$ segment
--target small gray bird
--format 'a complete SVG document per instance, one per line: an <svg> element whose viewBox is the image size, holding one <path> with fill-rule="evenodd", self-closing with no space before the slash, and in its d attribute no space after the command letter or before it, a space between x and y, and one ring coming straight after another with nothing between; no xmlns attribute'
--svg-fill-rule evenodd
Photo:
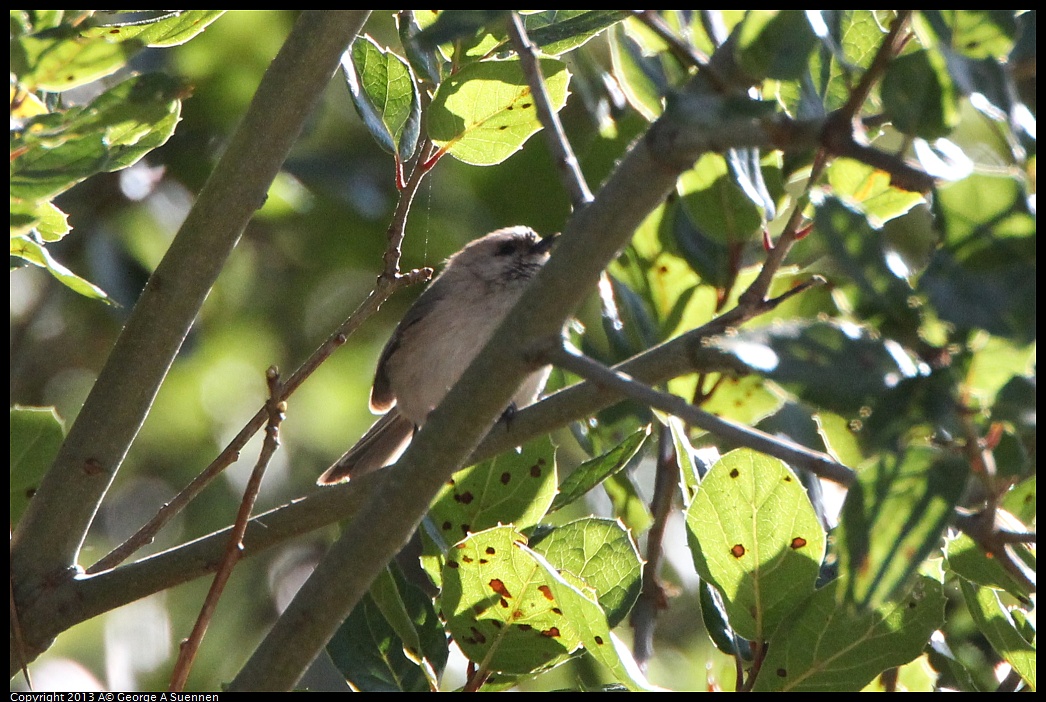
<svg viewBox="0 0 1046 702"><path fill-rule="evenodd" d="M531 229L522 225L497 230L468 244L448 259L442 272L417 299L394 330L379 359L370 399L371 411L383 414L352 448L318 478L318 485L338 484L394 463L406 448L414 433L457 381L517 301L526 285L548 259L549 251L557 235L541 238ZM512 406L519 408L534 402L543 387L550 369L546 366L527 377L513 397Z"/></svg>

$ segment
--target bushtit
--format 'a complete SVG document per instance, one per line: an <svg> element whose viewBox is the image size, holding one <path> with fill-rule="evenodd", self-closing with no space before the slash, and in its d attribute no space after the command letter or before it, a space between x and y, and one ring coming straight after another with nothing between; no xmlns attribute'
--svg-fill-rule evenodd
<svg viewBox="0 0 1046 702"><path fill-rule="evenodd" d="M379 358L369 406L374 413L384 413L353 447L319 477L318 485L338 484L394 463L406 448L414 434L463 373L517 301L528 282L546 262L555 235L541 238L529 227L517 226L497 230L465 246L447 260L444 269L418 298L395 329ZM520 408L534 402L549 374L548 366L527 377L513 396L512 405Z"/></svg>

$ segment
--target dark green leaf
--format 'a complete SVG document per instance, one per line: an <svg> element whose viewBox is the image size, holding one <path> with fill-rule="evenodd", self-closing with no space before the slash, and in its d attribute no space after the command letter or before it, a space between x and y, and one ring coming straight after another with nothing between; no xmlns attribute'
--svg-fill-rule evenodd
<svg viewBox="0 0 1046 702"><path fill-rule="evenodd" d="M434 23L425 27L417 36L417 40L420 45L430 47L475 37L481 30L491 28L503 34L508 10L444 10L439 14Z"/></svg>
<svg viewBox="0 0 1046 702"><path fill-rule="evenodd" d="M1011 178L976 174L941 189L935 202L937 222L943 234L944 246L932 260L919 282L919 289L927 294L941 318L954 324L961 329L982 328L994 334L1026 344L1035 338L1035 282L1035 217L1029 212L1022 186Z"/></svg>
<svg viewBox="0 0 1046 702"><path fill-rule="evenodd" d="M64 431L61 421L53 408L22 407L15 405L10 412L10 483L11 497L10 502L11 526L16 525L29 500L52 462L64 438Z"/></svg>
<svg viewBox="0 0 1046 702"><path fill-rule="evenodd" d="M718 154L710 153L701 157L693 168L683 174L679 179L678 190L688 214L694 225L708 236L724 244L747 241L761 232L764 221L762 208L755 204L738 185L731 173L726 159Z"/></svg>
<svg viewBox="0 0 1046 702"><path fill-rule="evenodd" d="M836 532L840 556L840 566L847 586L841 593L846 603L853 603L863 609L875 609L902 592L925 558L941 544L941 538L951 519L954 507L965 490L969 465L962 459L931 448L914 447L896 456L884 455L873 465L864 467L858 474L858 480L851 486L843 508L841 523Z"/></svg>
<svg viewBox="0 0 1046 702"><path fill-rule="evenodd" d="M907 134L932 140L949 134L959 120L957 92L950 75L944 57L937 51L923 50L901 56L890 63L884 76L881 93L884 107L896 128Z"/></svg>
<svg viewBox="0 0 1046 702"><path fill-rule="evenodd" d="M395 568L392 575L382 587L393 588L387 595L398 600L413 635L406 641L390 623L378 602L370 593L357 605L328 644L327 651L335 665L352 685L362 691L430 692L430 680L422 665L430 666L433 674L438 677L446 664L449 650L445 630L430 600L419 588L407 583Z"/></svg>
<svg viewBox="0 0 1046 702"><path fill-rule="evenodd" d="M771 78L785 80L798 78L807 67L808 58L816 43L816 38L802 10L749 10L739 32L736 47L739 65L755 79Z"/></svg>
<svg viewBox="0 0 1046 702"><path fill-rule="evenodd" d="M972 584L964 579L960 579L961 590L969 611L978 627L998 654L1014 668L1030 686L1034 690L1036 686L1036 647L1022 635L1012 615L1000 600L997 592L993 589Z"/></svg>
<svg viewBox="0 0 1046 702"><path fill-rule="evenodd" d="M1025 583L1016 579L1003 567L998 558L986 553L966 534L960 534L948 540L945 551L948 569L968 580L979 585L1005 591L1023 601L1030 602L1029 596L1033 594Z"/></svg>
<svg viewBox="0 0 1046 702"><path fill-rule="evenodd" d="M713 343L717 348L734 355L753 370L771 379L812 404L851 416L872 405L880 395L906 378L914 377L920 372L915 364L896 343L876 338L867 331L851 324L827 322L793 322L739 332L735 335L716 338Z"/></svg>
<svg viewBox="0 0 1046 702"><path fill-rule="evenodd" d="M547 10L528 14L523 17L528 36L546 55L558 56L584 44L607 28L628 16L627 11L603 10Z"/></svg>
<svg viewBox="0 0 1046 702"><path fill-rule="evenodd" d="M607 478L625 467L641 448L650 434L650 427L646 426L638 430L614 448L598 457L581 464L562 480L549 512L553 512L576 501Z"/></svg>
<svg viewBox="0 0 1046 702"><path fill-rule="evenodd" d="M836 580L818 591L780 627L772 640L752 691L823 692L858 692L884 670L905 664L921 654L931 636L944 622L945 599L942 586L933 579L922 576L904 596L866 612L856 612L838 603L838 591L846 588L845 579Z"/></svg>

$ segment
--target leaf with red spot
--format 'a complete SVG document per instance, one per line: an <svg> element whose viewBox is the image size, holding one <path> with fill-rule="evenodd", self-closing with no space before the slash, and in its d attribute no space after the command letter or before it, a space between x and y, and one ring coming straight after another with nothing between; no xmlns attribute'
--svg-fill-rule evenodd
<svg viewBox="0 0 1046 702"><path fill-rule="evenodd" d="M482 670L512 674L527 674L558 663L582 644L576 629L562 609L548 568L537 561L531 551L525 547L526 537L510 526L499 526L470 535L450 550L442 574L443 588L440 603L447 626L463 653Z"/></svg>
<svg viewBox="0 0 1046 702"><path fill-rule="evenodd" d="M812 592L825 551L825 533L798 477L781 461L744 448L724 455L705 476L687 511L688 539L698 574L720 591L731 626L739 635L751 640L766 641L784 618Z"/></svg>
<svg viewBox="0 0 1046 702"><path fill-rule="evenodd" d="M474 165L494 165L502 162L519 150L528 139L541 128L531 90L518 61L487 61L467 65L440 85L426 114L429 137L441 150L466 163ZM565 105L570 75L564 63L550 59L541 59L539 63L553 109L558 111Z"/></svg>

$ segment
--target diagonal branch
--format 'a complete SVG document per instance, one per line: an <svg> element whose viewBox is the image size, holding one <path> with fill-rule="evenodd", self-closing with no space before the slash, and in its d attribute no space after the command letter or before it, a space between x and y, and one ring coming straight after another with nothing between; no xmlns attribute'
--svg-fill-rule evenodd
<svg viewBox="0 0 1046 702"><path fill-rule="evenodd" d="M251 105L159 266L153 273L47 474L12 536L10 554L16 589L15 598L23 610L27 602L43 594L40 584L60 582L73 577L81 545L102 500L151 407L152 401L209 291L250 218L261 203L311 111L332 77L341 54L368 18L369 11L305 11L301 16L262 80ZM31 635L33 624L23 618L30 657L47 643Z"/></svg>
<svg viewBox="0 0 1046 702"><path fill-rule="evenodd" d="M722 419L703 410L677 396L657 390L618 371L613 370L573 349L568 348L557 340L555 344L549 343L540 352L542 356L555 365L598 384L613 388L622 394L655 409L659 409L724 439L781 459L793 466L804 468L818 476L845 485L851 484L855 476L852 470L823 453L814 451L789 440L769 435L764 432Z"/></svg>
<svg viewBox="0 0 1046 702"><path fill-rule="evenodd" d="M508 31L514 47L519 55L524 73L530 86L539 118L547 137L554 161L564 186L570 196L573 207L577 209L592 201L593 197L581 171L580 166L570 146L556 111L552 109L551 102L536 57L534 47L528 36L522 19L516 11L511 11L508 25Z"/></svg>

